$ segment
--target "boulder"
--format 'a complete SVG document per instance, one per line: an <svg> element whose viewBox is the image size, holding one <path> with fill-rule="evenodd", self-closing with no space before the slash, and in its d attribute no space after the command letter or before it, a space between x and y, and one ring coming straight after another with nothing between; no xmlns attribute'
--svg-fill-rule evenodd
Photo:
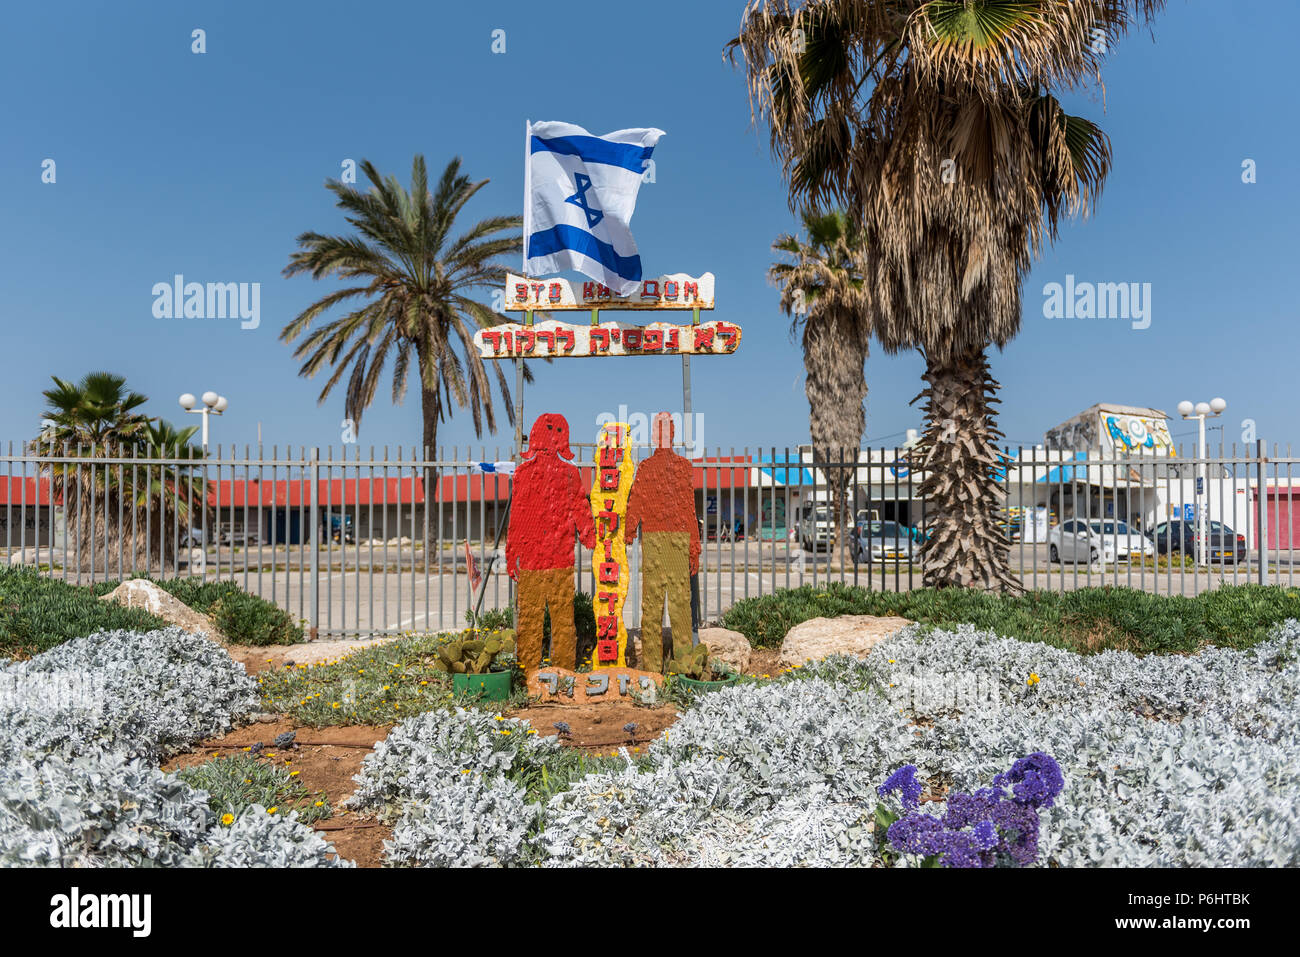
<svg viewBox="0 0 1300 957"><path fill-rule="evenodd" d="M817 660L836 654L865 657L874 646L913 622L901 617L880 617L865 615L846 615L833 618L814 618L793 627L785 636L780 651L780 664L785 667L799 667L809 659Z"/></svg>
<svg viewBox="0 0 1300 957"><path fill-rule="evenodd" d="M743 634L723 628L702 628L699 633L700 642L708 646L711 656L725 662L738 671L744 672L749 668L752 652L752 648L748 640Z"/></svg>
<svg viewBox="0 0 1300 957"><path fill-rule="evenodd" d="M196 611L177 599L153 582L143 579L132 579L124 582L113 591L100 598L106 601L113 601L126 607L143 609L167 622L184 630L199 634L222 645L228 644L227 640L208 617Z"/></svg>

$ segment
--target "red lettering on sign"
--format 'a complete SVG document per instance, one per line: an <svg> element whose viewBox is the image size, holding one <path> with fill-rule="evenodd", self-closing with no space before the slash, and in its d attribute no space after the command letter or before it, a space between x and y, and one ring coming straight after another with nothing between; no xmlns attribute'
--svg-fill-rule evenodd
<svg viewBox="0 0 1300 957"><path fill-rule="evenodd" d="M667 300L677 300L679 293L679 285L677 281L671 280L665 280L663 287L663 298Z"/></svg>
<svg viewBox="0 0 1300 957"><path fill-rule="evenodd" d="M617 639L618 629L618 616L612 615L598 617L598 638L610 638Z"/></svg>
<svg viewBox="0 0 1300 957"><path fill-rule="evenodd" d="M648 329L644 331L643 348L646 351L655 351L662 350L663 346L663 331L655 329Z"/></svg>
<svg viewBox="0 0 1300 957"><path fill-rule="evenodd" d="M617 490L621 479L621 474L617 468L602 468L600 472L600 486L602 490Z"/></svg>
<svg viewBox="0 0 1300 957"><path fill-rule="evenodd" d="M698 283L688 281L683 283L683 300L698 300Z"/></svg>
<svg viewBox="0 0 1300 957"><path fill-rule="evenodd" d="M526 302L528 297L528 287L526 283L515 283L515 302Z"/></svg>
<svg viewBox="0 0 1300 957"><path fill-rule="evenodd" d="M645 280L643 284L641 295L641 299L659 299L659 285L657 280Z"/></svg>
<svg viewBox="0 0 1300 957"><path fill-rule="evenodd" d="M623 344L627 350L637 350L641 349L642 333L641 329L628 329L623 331Z"/></svg>
<svg viewBox="0 0 1300 957"><path fill-rule="evenodd" d="M714 328L705 326L699 326L694 328L694 349L698 351L705 348L712 349L715 332Z"/></svg>
<svg viewBox="0 0 1300 957"><path fill-rule="evenodd" d="M596 284L592 282L584 282L583 287L583 300L589 300L594 298Z"/></svg>
<svg viewBox="0 0 1300 957"><path fill-rule="evenodd" d="M615 562L604 562L599 565L598 580L601 584L618 585L620 578L620 566Z"/></svg>

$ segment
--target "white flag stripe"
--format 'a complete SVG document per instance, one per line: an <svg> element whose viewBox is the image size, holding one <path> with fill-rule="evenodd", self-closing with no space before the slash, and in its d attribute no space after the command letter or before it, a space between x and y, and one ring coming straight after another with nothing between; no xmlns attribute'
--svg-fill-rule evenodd
<svg viewBox="0 0 1300 957"><path fill-rule="evenodd" d="M647 161L663 131L655 129L628 129L598 137L573 124L554 122L528 124L526 184L524 269L529 275L538 276L574 269L626 296L634 290L642 275L641 261L629 226Z"/></svg>

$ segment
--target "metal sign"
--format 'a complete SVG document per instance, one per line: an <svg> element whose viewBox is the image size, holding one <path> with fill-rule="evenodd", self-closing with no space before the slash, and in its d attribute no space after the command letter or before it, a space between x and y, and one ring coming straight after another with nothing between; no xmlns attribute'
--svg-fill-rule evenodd
<svg viewBox="0 0 1300 957"><path fill-rule="evenodd" d="M734 353L740 344L741 330L738 325L721 321L712 321L689 325L655 322L642 326L616 322L603 322L596 325L568 323L557 320L544 320L531 325L509 323L478 330L473 337L479 354L482 358L544 358L667 355L721 355Z"/></svg>
<svg viewBox="0 0 1300 957"><path fill-rule="evenodd" d="M626 297L613 295L610 289L602 283L591 281L575 283L562 279L531 279L511 273L507 275L503 307L505 311L548 311L604 309L629 310L713 310L715 275L706 273L697 278L680 273L644 280L635 294Z"/></svg>

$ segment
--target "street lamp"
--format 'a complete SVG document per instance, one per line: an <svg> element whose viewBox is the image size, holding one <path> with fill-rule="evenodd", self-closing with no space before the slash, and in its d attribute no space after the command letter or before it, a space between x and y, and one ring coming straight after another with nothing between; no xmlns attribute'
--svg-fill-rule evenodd
<svg viewBox="0 0 1300 957"><path fill-rule="evenodd" d="M1202 494L1209 500L1206 478L1208 453L1206 445L1206 418L1220 415L1226 408L1227 402L1222 397L1215 397L1209 403L1202 401L1195 404L1186 400L1179 403L1177 409L1184 419L1197 418L1199 425L1199 433L1196 500L1196 561L1198 565L1207 563L1206 547L1207 543L1205 509L1201 501Z"/></svg>
<svg viewBox="0 0 1300 957"><path fill-rule="evenodd" d="M187 412L202 415L202 445L205 455L208 447L209 429L209 414L221 415L228 406L228 400L215 392L209 391L202 394L203 408L195 408L196 402L195 395L188 393L182 394L178 400L181 407Z"/></svg>

